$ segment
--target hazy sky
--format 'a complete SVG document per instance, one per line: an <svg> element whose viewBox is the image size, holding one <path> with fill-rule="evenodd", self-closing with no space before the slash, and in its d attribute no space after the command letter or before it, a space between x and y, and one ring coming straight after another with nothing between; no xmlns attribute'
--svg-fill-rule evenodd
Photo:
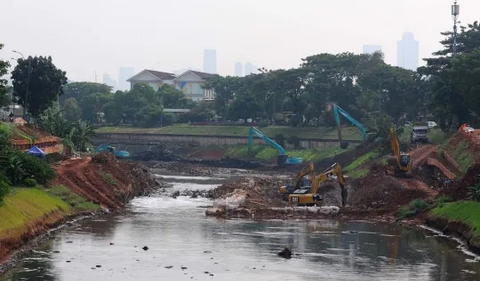
<svg viewBox="0 0 480 281"><path fill-rule="evenodd" d="M235 61L250 61L260 67L271 69L297 67L301 57L324 52L338 53L348 51L360 53L364 44L378 44L383 46L387 62L396 65L396 43L405 31L413 32L416 39L420 41L420 57L426 57L439 48L440 32L453 28L450 13L451 0L297 0L293 1L277 0L63 0L0 0L0 42L6 45L0 53L0 58L7 59L18 56L10 51L14 49L28 55L51 55L56 65L67 72L68 78L75 81L93 81L95 70L101 83L103 72L108 72L117 81L119 66L133 66L137 72L145 68L168 71L190 67L202 69L203 50L210 47L217 50L217 69L221 75L233 75ZM480 19L480 0L460 0L461 8L460 22L467 24Z"/></svg>

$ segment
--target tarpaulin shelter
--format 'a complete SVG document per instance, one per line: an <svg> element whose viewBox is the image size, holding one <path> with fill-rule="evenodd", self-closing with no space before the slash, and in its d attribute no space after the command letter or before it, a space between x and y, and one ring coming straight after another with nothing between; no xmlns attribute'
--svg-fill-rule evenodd
<svg viewBox="0 0 480 281"><path fill-rule="evenodd" d="M32 146L28 151L27 153L32 155L33 156L39 157L43 157L47 154L46 153L36 146Z"/></svg>

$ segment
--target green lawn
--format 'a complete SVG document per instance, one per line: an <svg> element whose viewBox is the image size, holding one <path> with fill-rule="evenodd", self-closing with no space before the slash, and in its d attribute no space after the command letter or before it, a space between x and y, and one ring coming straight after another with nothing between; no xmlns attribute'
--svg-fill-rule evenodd
<svg viewBox="0 0 480 281"><path fill-rule="evenodd" d="M333 147L335 148L321 149L315 149L293 150L287 151L287 155L290 157L298 157L302 158L304 162L316 162L328 158L332 157L348 150L344 150L339 147ZM261 145L257 144L252 147L252 155L254 159L261 161L271 161L275 159L278 155L278 150L271 147L265 145ZM248 146L244 145L238 145L229 147L226 156L236 158L244 159L248 157ZM348 148L353 150L353 147Z"/></svg>
<svg viewBox="0 0 480 281"><path fill-rule="evenodd" d="M380 149L376 149L374 150L369 152L357 158L356 160L346 167L342 168L345 173L350 172L352 172L360 167L370 161L378 158L382 155Z"/></svg>
<svg viewBox="0 0 480 281"><path fill-rule="evenodd" d="M0 207L0 238L17 237L26 231L27 226L55 211L62 211L66 214L71 213L72 209L67 203L43 190L35 188L13 188L10 194L5 197L4 202Z"/></svg>
<svg viewBox="0 0 480 281"><path fill-rule="evenodd" d="M74 210L79 212L88 211L97 211L100 207L99 205L88 201L82 197L68 189L67 187L60 185L61 186L56 186L48 189L48 192L53 195L60 198L71 206Z"/></svg>
<svg viewBox="0 0 480 281"><path fill-rule="evenodd" d="M103 127L96 129L96 133L136 133L159 134L199 135L239 136L242 137L247 137L249 128L248 126L216 126L208 125L204 126L196 125L184 125L167 126L162 128L145 128L123 127ZM273 139L278 134L282 134L287 137L290 136L296 136L300 138L311 139L338 139L338 133L336 128L318 127L308 127L294 128L283 126L271 126L263 128L257 128L269 137ZM362 140L361 132L356 128L352 127L342 128L342 137L348 140Z"/></svg>
<svg viewBox="0 0 480 281"><path fill-rule="evenodd" d="M467 224L471 227L474 234L477 238L480 238L480 203L472 201L457 201L459 202L445 203L441 204L430 212L437 216L446 218L452 221L461 221Z"/></svg>

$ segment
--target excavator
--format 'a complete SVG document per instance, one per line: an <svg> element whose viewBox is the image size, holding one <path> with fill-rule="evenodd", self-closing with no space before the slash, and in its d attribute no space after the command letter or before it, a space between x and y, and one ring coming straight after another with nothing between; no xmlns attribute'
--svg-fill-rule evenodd
<svg viewBox="0 0 480 281"><path fill-rule="evenodd" d="M368 141L374 139L377 133L378 132L369 131L359 122L353 118L350 114L338 106L338 105L334 103L332 104L336 125L337 125L339 141L340 143L340 147L345 150L348 146L348 142L344 142L342 139L341 124L340 115L344 116L345 118L358 128L361 132L363 137L363 142Z"/></svg>
<svg viewBox="0 0 480 281"><path fill-rule="evenodd" d="M347 197L347 193L345 187L345 180L339 164L335 162L332 166L325 170L319 175L313 178L311 186L302 188L296 190L291 194L289 196L288 200L290 205L294 205L311 206L315 205L323 201L323 198L318 192L320 184L328 180L330 176L335 175L337 176L337 180L341 188L342 206L345 206Z"/></svg>
<svg viewBox="0 0 480 281"><path fill-rule="evenodd" d="M391 145L393 155L388 157L387 159L386 174L390 174L388 173L391 172L397 177L412 177L411 166L411 156L407 153L400 152L400 145L394 128L393 127L390 129Z"/></svg>
<svg viewBox="0 0 480 281"><path fill-rule="evenodd" d="M281 194L286 195L290 194L304 186L309 186L311 185L311 181L315 178L314 169L314 165L315 164L311 163L305 167L297 174L295 184L294 186L289 184L285 186L282 186L280 189ZM304 179L304 177L309 174L310 175L310 179Z"/></svg>

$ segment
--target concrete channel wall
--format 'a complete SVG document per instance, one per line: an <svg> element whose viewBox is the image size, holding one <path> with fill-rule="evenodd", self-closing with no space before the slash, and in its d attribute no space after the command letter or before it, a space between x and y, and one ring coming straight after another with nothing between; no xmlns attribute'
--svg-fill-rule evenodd
<svg viewBox="0 0 480 281"><path fill-rule="evenodd" d="M150 134L128 133L97 133L94 139L96 145L107 143L125 145L157 145L167 141L170 142L194 142L203 147L210 146L225 146L243 144L248 145L248 137L223 136L213 135L185 135L163 134ZM307 149L318 149L338 147L338 140L328 139L300 139L300 147ZM265 142L258 138L254 138L254 144L261 144ZM362 143L358 140L343 140L347 142L354 144ZM293 149L293 145L286 144L286 149Z"/></svg>

